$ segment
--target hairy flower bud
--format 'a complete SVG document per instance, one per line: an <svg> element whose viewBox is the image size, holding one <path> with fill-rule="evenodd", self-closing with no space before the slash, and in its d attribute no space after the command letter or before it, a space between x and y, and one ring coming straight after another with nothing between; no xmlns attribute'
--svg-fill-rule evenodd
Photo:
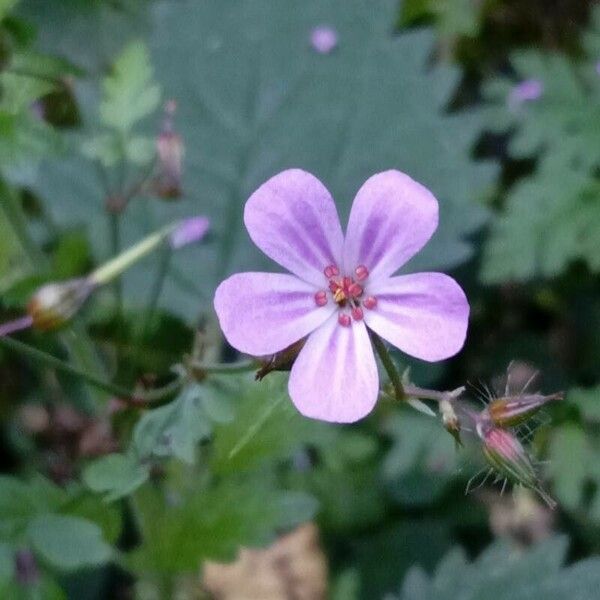
<svg viewBox="0 0 600 600"><path fill-rule="evenodd" d="M513 483L522 485L537 492L549 506L555 506L555 501L541 488L535 468L528 454L523 445L516 436L509 431L495 426L486 419L482 419L477 423L476 428L477 433L482 442L483 455L488 463L500 476L504 477Z"/></svg>
<svg viewBox="0 0 600 600"><path fill-rule="evenodd" d="M510 397L500 397L492 401L484 411L487 415L493 424L502 427L510 427L518 425L524 422L534 415L544 406L553 401L564 399L564 394L560 392L549 395L535 394L528 394Z"/></svg>
<svg viewBox="0 0 600 600"><path fill-rule="evenodd" d="M57 283L51 283L41 286L34 294L27 305L27 312L32 320L32 326L36 329L43 331L49 331L62 327L78 312L95 288L94 283L88 278L79 278Z"/></svg>

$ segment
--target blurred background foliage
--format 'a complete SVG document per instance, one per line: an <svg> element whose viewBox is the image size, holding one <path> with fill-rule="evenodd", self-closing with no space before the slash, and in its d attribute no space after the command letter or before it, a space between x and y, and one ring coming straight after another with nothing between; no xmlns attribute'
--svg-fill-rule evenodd
<svg viewBox="0 0 600 600"><path fill-rule="evenodd" d="M0 481L0 597L5 598L400 598L594 599L597 595L600 568L600 428L600 8L583 0L307 0L303 2L264 0L0 0L0 313L4 322L21 314L32 291L44 282L78 277L168 221L202 213L211 219L211 234L204 244L154 253L97 296L69 327L56 334L22 332L18 338L102 379L127 389L174 390L158 408L137 407L0 343L1 476ZM395 355L417 383L447 390L468 383L493 385L511 360L541 372L544 391L566 390L567 401L554 409L532 435L547 487L560 503L552 512L527 490L501 494L499 486L485 485L465 496L466 483L482 468L472 447L458 451L435 419L383 400L366 422L344 427L309 421L297 414L286 394L287 374L271 373L259 384L248 374L205 374L193 362L236 360L220 339L211 306L215 284L232 271L272 268L250 243L241 221L244 200L267 177L291 165L315 172L333 192L344 220L359 184L373 172L397 167L427 185L441 201L440 231L408 269L449 271L464 285L472 307L470 332L463 352L445 364L427 365ZM338 47L324 55L310 46L311 29L326 24L338 32ZM161 139L174 161L184 154L181 178L160 152Z"/></svg>

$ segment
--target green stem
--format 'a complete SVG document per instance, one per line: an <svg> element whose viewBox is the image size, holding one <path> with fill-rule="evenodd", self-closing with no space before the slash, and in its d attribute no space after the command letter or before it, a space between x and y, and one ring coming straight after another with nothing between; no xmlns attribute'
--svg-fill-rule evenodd
<svg viewBox="0 0 600 600"><path fill-rule="evenodd" d="M158 269L151 291L149 301L145 313L143 324L141 328L141 338L144 339L148 332L151 324L156 312L158 304L170 265L172 254L171 245L166 245L161 253Z"/></svg>
<svg viewBox="0 0 600 600"><path fill-rule="evenodd" d="M0 345L10 350L14 351L35 361L44 365L74 376L84 380L90 384L103 391L120 396L124 395L129 397L129 391L113 384L105 381L94 375L69 364L45 352L10 337L0 337Z"/></svg>
<svg viewBox="0 0 600 600"><path fill-rule="evenodd" d="M377 334L372 331L370 331L371 340L380 359L389 377L393 387L396 399L400 401L406 400L407 395L403 386L400 375L383 341Z"/></svg>
<svg viewBox="0 0 600 600"><path fill-rule="evenodd" d="M119 255L121 246L120 221L120 213L112 213L109 215L110 223L111 249L111 255L113 259ZM118 277L113 280L113 287L116 304L116 313L119 318L122 314L123 304L122 280Z"/></svg>
<svg viewBox="0 0 600 600"><path fill-rule="evenodd" d="M259 366L256 361L248 360L249 361L244 361L229 363L208 363L197 361L190 361L188 366L195 371L199 371L206 374L224 374L248 372L257 369Z"/></svg>
<svg viewBox="0 0 600 600"><path fill-rule="evenodd" d="M0 346L16 352L39 363L65 373L84 380L98 389L115 396L134 407L159 406L182 386L185 378L178 378L162 387L144 392L132 392L125 388L106 381L90 373L73 366L43 351L10 337L0 337Z"/></svg>

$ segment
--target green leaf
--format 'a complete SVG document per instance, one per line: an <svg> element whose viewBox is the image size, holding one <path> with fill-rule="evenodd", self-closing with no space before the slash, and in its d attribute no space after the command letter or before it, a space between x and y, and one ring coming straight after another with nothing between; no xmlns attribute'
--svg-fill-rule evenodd
<svg viewBox="0 0 600 600"><path fill-rule="evenodd" d="M255 467L266 460L286 458L303 443L319 440L322 435L328 436L322 425L306 419L299 414L291 402L287 390L287 374L272 373L261 382L253 382L250 377L240 378L238 385L237 409L235 419L230 422L215 427L211 465L216 473L229 473Z"/></svg>
<svg viewBox="0 0 600 600"><path fill-rule="evenodd" d="M124 49L115 62L111 75L107 76L103 83L103 99L100 105L100 119L105 126L119 131L122 135L126 135L136 123L150 114L157 108L160 101L160 87L153 82L153 75L147 48L142 42L132 42Z"/></svg>
<svg viewBox="0 0 600 600"><path fill-rule="evenodd" d="M109 561L112 555L112 549L102 538L102 531L98 526L86 520L77 517L54 515L40 515L31 522L27 529L27 536L36 552L42 559L58 569L67 571L87 567L100 565Z"/></svg>
<svg viewBox="0 0 600 600"><path fill-rule="evenodd" d="M440 229L425 251L410 263L411 270L445 269L457 266L473 255L473 244L467 239L485 223L488 213L477 201L492 181L496 169L488 163L473 163L469 153L482 128L481 114L472 111L449 115L444 114L455 88L458 72L448 67L428 68L434 38L427 31L392 35L396 2L377 0L367 5L361 0L308 0L301 8L293 1L260 0L239 5L210 0L204 2L156 3L153 14L157 26L149 40L157 79L168 96L177 100L176 129L181 132L185 146L184 200L175 204L133 200L123 221L123 245L174 218L206 213L211 218L215 244L175 253L160 305L190 321L196 317L199 301L207 306L217 284L231 271L275 268L251 243L244 230L242 215L246 199L265 179L292 165L315 172L334 193L343 220L347 217L354 194L369 175L390 168L399 168L431 188L441 201ZM60 225L87 224L99 259L107 256L109 239L103 196L93 167L71 155L62 162L45 165L33 185ZM323 21L339 29L341 42L335 53L326 56L315 53L307 43L312 27ZM140 290L147 289L154 272L151 260L125 275L125 293L133 304L140 305Z"/></svg>
<svg viewBox="0 0 600 600"><path fill-rule="evenodd" d="M417 567L413 568L405 578L401 593L397 596L398 600L453 600L459 597L463 600L478 600L482 598L493 598L497 600L563 600L567 599L584 600L595 597L600 580L600 559L594 558L582 561L566 567L562 567L567 547L565 538L557 537L527 550L520 550L502 542L495 543L473 562L469 563L460 549L452 550L441 562L433 576L429 577Z"/></svg>
<svg viewBox="0 0 600 600"><path fill-rule="evenodd" d="M14 548L8 544L0 541L0 585L1 585L12 578L14 574L15 565L14 564Z"/></svg>
<svg viewBox="0 0 600 600"><path fill-rule="evenodd" d="M131 455L111 454L100 458L89 464L84 470L82 475L84 484L94 492L104 494L105 501L109 502L130 494L146 481L149 475L149 465L141 464L138 458Z"/></svg>
<svg viewBox="0 0 600 600"><path fill-rule="evenodd" d="M191 384L180 393L179 397L162 407L150 410L144 414L135 426L132 443L137 455L143 458L154 456L161 457L174 456L190 464L194 463L197 445L202 439L206 439L212 431L212 423L204 408L202 396L208 392L199 385Z"/></svg>
<svg viewBox="0 0 600 600"><path fill-rule="evenodd" d="M268 543L277 528L295 525L312 517L315 506L314 502L305 495L277 490L269 480L259 476L254 478L232 476L211 486L193 490L187 497L180 497L168 503L163 494L149 486L140 489L136 495L136 505L145 542L144 546L134 552L131 558L133 568L146 572L170 573L196 569L203 560L232 560L238 547Z"/></svg>
<svg viewBox="0 0 600 600"><path fill-rule="evenodd" d="M587 37L589 54L576 61L560 54L529 51L515 53L511 59L517 74L516 82L503 77L491 79L486 87L486 95L490 101L489 120L492 130L511 133L509 152L516 159L540 157L535 173L520 182L509 192L504 210L493 226L485 246L482 274L484 281L496 283L509 279L519 280L557 276L575 261L583 260L593 272L600 271L600 256L597 250L600 243L600 233L595 225L600 218L600 188L597 172L600 162L600 133L597 127L590 127L600 119L600 79L595 71L598 57L593 40L600 38L600 9L596 8L592 26ZM514 96L516 83L536 79L543 87L540 97L529 101L516 101Z"/></svg>
<svg viewBox="0 0 600 600"><path fill-rule="evenodd" d="M405 504L417 504L430 503L437 499L457 470L455 442L441 427L439 421L430 417L406 411L402 411L391 418L386 427L386 431L392 439L393 444L383 463L383 474L393 497L398 501Z"/></svg>

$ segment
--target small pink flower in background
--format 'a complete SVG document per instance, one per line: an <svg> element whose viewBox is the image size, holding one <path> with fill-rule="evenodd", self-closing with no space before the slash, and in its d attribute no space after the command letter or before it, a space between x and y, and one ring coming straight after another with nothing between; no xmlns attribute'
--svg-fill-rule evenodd
<svg viewBox="0 0 600 600"><path fill-rule="evenodd" d="M544 85L542 81L537 79L528 79L516 84L511 91L508 100L509 106L516 108L527 102L534 102L541 98L544 92Z"/></svg>
<svg viewBox="0 0 600 600"><path fill-rule="evenodd" d="M314 50L321 54L329 54L335 49L338 43L338 35L335 29L329 26L323 25L314 28L311 32L310 41Z"/></svg>
<svg viewBox="0 0 600 600"><path fill-rule="evenodd" d="M438 203L427 189L401 172L392 170L377 174L366 181L356 195L345 238L333 199L321 182L311 174L296 168L276 175L261 186L246 202L244 218L250 237L265 254L287 269L292 274L251 272L232 275L217 288L214 303L221 327L229 343L241 352L256 356L273 354L308 336L292 368L289 383L289 393L298 410L306 416L332 422L353 422L365 416L374 408L379 392L379 381L376 363L367 327L407 354L428 361L438 361L452 356L462 348L466 334L469 306L463 291L453 279L441 273L425 273L391 276L424 246L438 227Z"/></svg>
<svg viewBox="0 0 600 600"><path fill-rule="evenodd" d="M171 234L169 239L171 247L176 250L181 248L187 245L201 241L208 231L210 226L210 222L208 218L201 216L185 219L177 226Z"/></svg>

